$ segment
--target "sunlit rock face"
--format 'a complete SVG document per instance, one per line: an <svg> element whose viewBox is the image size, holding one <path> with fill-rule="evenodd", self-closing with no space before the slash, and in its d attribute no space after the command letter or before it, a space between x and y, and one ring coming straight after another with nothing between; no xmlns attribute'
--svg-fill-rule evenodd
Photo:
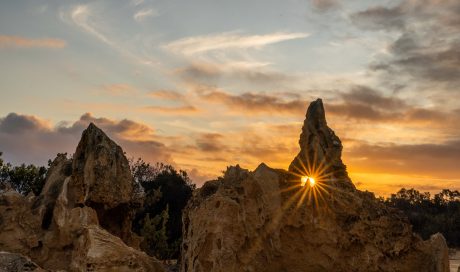
<svg viewBox="0 0 460 272"><path fill-rule="evenodd" d="M49 169L45 185L39 197L26 198L12 191L8 191L0 195L0 250L23 254L29 257L42 268L50 270L79 271L163 271L161 264L155 259L138 250L139 239L131 231L131 222L134 206L139 205L134 198L133 183L128 162L121 148L104 134L102 130L91 124L84 132L73 159L67 159L65 155L58 155Z"/></svg>
<svg viewBox="0 0 460 272"><path fill-rule="evenodd" d="M301 150L291 164L288 171L273 169L263 163L252 172L236 166L228 168L223 177L207 183L194 193L184 212L184 235L182 248L181 271L357 271L448 271L448 250L444 238L439 234L424 242L413 233L407 219L402 214L379 203L372 193L358 191L352 183L341 160L342 145L339 139L327 125L321 99L310 104L299 141ZM312 185L301 181L305 176L313 177L315 181Z"/></svg>

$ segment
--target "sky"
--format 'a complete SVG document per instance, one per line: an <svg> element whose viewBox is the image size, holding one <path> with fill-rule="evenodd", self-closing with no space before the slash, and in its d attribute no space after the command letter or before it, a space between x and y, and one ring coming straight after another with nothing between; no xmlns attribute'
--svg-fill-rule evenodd
<svg viewBox="0 0 460 272"><path fill-rule="evenodd" d="M323 98L328 124L342 140L344 161L356 187L384 196L397 191L402 187L434 192L447 188L460 190L460 0L358 0L354 1L332 0L234 0L230 1L198 0L103 0L95 1L55 0L0 0L0 149L4 160L17 164L24 162L44 165L59 152L73 153L84 128L92 121L123 147L129 157L140 157L149 162L165 162L187 171L197 185L221 175L228 165L240 164L244 168L253 169L263 161L271 167L286 169L299 150L298 140L307 107L312 100Z"/></svg>

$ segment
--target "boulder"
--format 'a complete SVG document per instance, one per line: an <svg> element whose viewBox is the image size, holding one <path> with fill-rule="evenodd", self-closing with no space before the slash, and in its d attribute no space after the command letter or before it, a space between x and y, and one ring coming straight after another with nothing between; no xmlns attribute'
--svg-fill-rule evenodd
<svg viewBox="0 0 460 272"><path fill-rule="evenodd" d="M1 251L0 254L0 271L9 272L23 272L27 271L36 272L46 272L36 264L26 257L22 255L18 254Z"/></svg>
<svg viewBox="0 0 460 272"><path fill-rule="evenodd" d="M208 182L201 188L195 191L184 212L183 220L184 224L181 265L181 271L293 271L444 271L448 272L447 246L442 235L438 234L426 241L414 234L407 219L403 214L380 203L372 193L357 190L348 176L346 168L341 159L342 146L340 140L327 125L322 100L312 102L308 110L300 138L300 151L289 167L289 171L271 168L262 163L252 172L237 166L229 167L222 178Z"/></svg>
<svg viewBox="0 0 460 272"><path fill-rule="evenodd" d="M58 155L51 165L46 178L46 182L39 197L25 197L11 190L0 194L0 249L29 256L32 260L45 269L53 270L82 271L164 271L160 263L155 259L138 250L140 239L130 231L135 208L140 204L140 200L136 198L133 189L134 183L127 160L122 149L92 123L83 133L73 158L69 159L63 154Z"/></svg>

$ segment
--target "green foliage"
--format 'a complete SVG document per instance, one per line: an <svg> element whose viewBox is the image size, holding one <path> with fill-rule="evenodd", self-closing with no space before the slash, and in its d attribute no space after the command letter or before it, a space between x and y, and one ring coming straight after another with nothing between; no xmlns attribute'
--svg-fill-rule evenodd
<svg viewBox="0 0 460 272"><path fill-rule="evenodd" d="M383 202L387 205L402 210L406 215L413 226L413 230L425 239L429 238L433 234L439 232L443 234L446 239L449 246L456 247L460 247L460 192L445 189L431 197L429 193L421 193L414 189L403 189L392 195Z"/></svg>
<svg viewBox="0 0 460 272"><path fill-rule="evenodd" d="M185 171L179 170L178 172L173 166L160 163L153 165L148 164L141 159L135 161L131 160L131 168L134 179L141 186L144 193L144 203L142 208L138 210L133 223L133 230L145 238L146 242L144 245L147 252L161 259L169 259L179 257L180 246L182 239L182 212L190 197L195 187ZM165 227L165 241L159 225L159 220ZM156 235L143 236L152 231ZM161 244L166 241L167 246ZM164 214L166 210L167 218Z"/></svg>
<svg viewBox="0 0 460 272"><path fill-rule="evenodd" d="M39 195L44 185L47 171L47 168L42 166L40 167L30 164L31 165L22 164L18 166L14 166L9 163L5 164L1 157L2 153L0 151L0 186L3 188L8 185L21 194L26 195L32 192L36 195Z"/></svg>
<svg viewBox="0 0 460 272"><path fill-rule="evenodd" d="M167 225L169 217L169 208L168 207L160 213L151 218L148 212L143 220L142 227L140 233L144 239L141 246L149 255L153 255L160 259L171 259L175 253L176 249L176 244L170 244L168 241L167 229Z"/></svg>

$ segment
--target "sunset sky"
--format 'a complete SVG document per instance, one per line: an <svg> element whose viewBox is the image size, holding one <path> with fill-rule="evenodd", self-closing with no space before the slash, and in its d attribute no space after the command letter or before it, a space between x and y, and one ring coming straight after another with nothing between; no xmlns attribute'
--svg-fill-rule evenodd
<svg viewBox="0 0 460 272"><path fill-rule="evenodd" d="M71 0L0 1L0 149L6 162L44 164L59 152L73 153L83 129L92 121L103 129L131 156L169 163L186 170L199 185L221 174L227 165L238 164L252 170L262 161L273 167L286 169L299 150L298 139L308 103L319 97L324 100L328 124L344 142L343 159L357 188L385 195L405 187L434 192L443 188L460 189L460 0L351 1L329 0L239 0L225 1L203 0L188 1L170 0L81 1Z"/></svg>

